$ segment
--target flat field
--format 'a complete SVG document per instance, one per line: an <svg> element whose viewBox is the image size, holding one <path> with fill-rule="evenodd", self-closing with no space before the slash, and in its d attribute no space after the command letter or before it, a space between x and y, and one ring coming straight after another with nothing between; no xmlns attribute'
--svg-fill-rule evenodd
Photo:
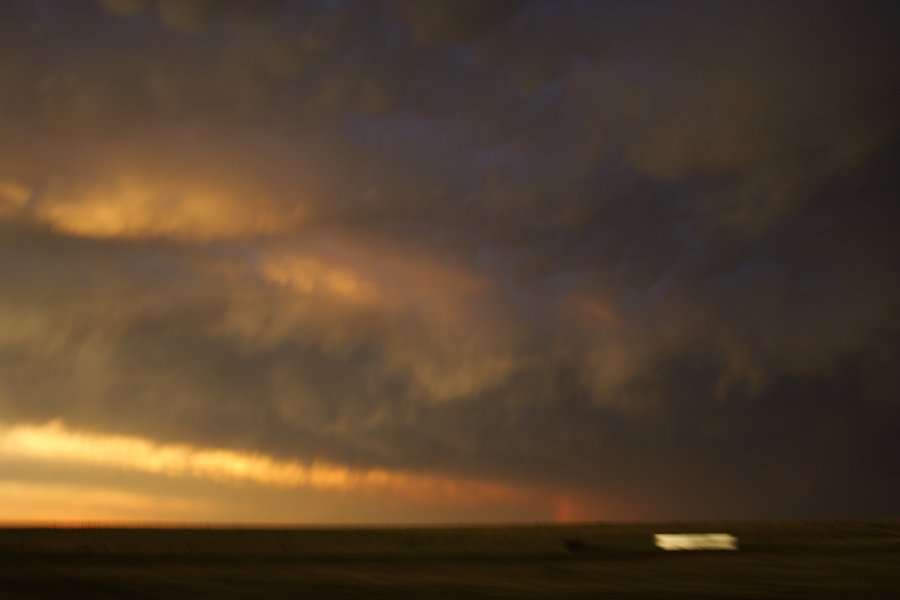
<svg viewBox="0 0 900 600"><path fill-rule="evenodd" d="M806 598L825 599L900 598L900 521L863 522L721 523L661 523L429 528L108 528L0 528L0 598L184 598L199 599L270 598L678 598L707 599ZM739 537L740 551L667 553L652 546L653 532L727 532Z"/></svg>

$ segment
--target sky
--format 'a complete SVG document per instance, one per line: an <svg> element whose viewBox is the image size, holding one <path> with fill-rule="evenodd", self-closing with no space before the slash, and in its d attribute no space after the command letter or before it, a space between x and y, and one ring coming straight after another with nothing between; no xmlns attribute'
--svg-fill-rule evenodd
<svg viewBox="0 0 900 600"><path fill-rule="evenodd" d="M896 518L900 501L900 11L896 2L767 1L439 0L11 0L0 3L0 521L369 524L695 519Z"/></svg>

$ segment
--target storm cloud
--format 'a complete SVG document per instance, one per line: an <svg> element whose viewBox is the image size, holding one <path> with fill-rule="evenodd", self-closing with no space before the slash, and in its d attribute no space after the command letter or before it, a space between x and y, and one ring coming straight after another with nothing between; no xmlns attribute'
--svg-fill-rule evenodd
<svg viewBox="0 0 900 600"><path fill-rule="evenodd" d="M9 425L60 421L77 430L262 454L284 461L312 461L509 485L574 502L576 518L656 518L890 516L900 501L900 381L900 247L897 243L900 141L900 12L892 2L442 2L12 1L0 5L0 420ZM543 503L522 516L550 519Z"/></svg>

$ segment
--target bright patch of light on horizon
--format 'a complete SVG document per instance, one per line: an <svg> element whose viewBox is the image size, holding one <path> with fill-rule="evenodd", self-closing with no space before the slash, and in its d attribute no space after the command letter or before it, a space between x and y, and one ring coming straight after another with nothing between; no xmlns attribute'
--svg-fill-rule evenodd
<svg viewBox="0 0 900 600"><path fill-rule="evenodd" d="M672 551L695 550L738 550L737 537L724 533L690 533L688 534L655 534L654 539L655 545L663 550Z"/></svg>
<svg viewBox="0 0 900 600"><path fill-rule="evenodd" d="M13 518L17 521L68 523L97 520L103 521L139 519L144 518L149 514L157 518L185 520L200 514L207 515L215 511L215 503L204 499L160 496L134 492L103 486L14 481L0 481L0 518Z"/></svg>

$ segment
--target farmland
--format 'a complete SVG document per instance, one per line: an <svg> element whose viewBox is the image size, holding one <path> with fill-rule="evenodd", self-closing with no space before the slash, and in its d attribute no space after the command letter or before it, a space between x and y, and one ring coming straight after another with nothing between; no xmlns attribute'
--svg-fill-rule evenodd
<svg viewBox="0 0 900 600"><path fill-rule="evenodd" d="M335 598L885 598L900 597L900 521L865 522L749 523L650 523L431 528L216 528L11 527L0 530L0 598ZM653 532L728 532L739 537L739 552L666 553L652 546Z"/></svg>

